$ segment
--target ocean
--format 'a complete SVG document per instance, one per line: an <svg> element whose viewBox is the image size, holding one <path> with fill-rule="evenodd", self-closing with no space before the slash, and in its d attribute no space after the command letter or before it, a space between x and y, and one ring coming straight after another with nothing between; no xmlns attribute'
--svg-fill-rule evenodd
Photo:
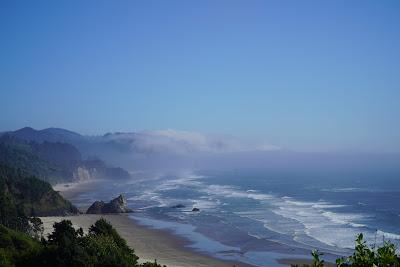
<svg viewBox="0 0 400 267"><path fill-rule="evenodd" d="M95 192L85 194L80 196L79 202L88 202L100 199L109 199L121 193L127 198L129 206L137 211L130 216L139 223L154 228L168 230L191 241L190 248L219 258L236 260L259 266L281 266L276 260L282 258L310 258L310 251L315 248L323 252L325 260L331 261L340 256L351 255L356 235L362 232L370 245L378 245L388 240L400 246L400 187L397 173L339 173L279 172L236 170L234 171L202 171L180 175L169 175L153 179L133 180L125 184L118 183L101 187ZM198 212L191 210L198 207Z"/></svg>

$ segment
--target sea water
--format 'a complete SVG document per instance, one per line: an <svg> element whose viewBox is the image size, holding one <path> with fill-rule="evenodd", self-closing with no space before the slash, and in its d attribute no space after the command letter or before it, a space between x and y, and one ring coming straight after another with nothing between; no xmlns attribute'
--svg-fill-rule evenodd
<svg viewBox="0 0 400 267"><path fill-rule="evenodd" d="M103 200L123 192L127 198L129 206L137 211L131 217L141 224L151 227L168 230L191 241L189 248L224 259L238 260L258 266L280 266L275 260L281 258L310 258L309 254L312 249L316 248L325 253L325 259L332 261L337 257L351 254L355 238L358 233L363 233L368 243L378 245L387 240L400 245L400 186L397 182L397 174L381 176L356 173L338 177L333 174L285 173L270 173L266 171L227 171L223 172L204 171L176 176L172 175L155 179L135 180L125 184L115 183L113 187L108 186L89 196L85 196L89 202L102 196ZM197 207L199 212L191 211Z"/></svg>

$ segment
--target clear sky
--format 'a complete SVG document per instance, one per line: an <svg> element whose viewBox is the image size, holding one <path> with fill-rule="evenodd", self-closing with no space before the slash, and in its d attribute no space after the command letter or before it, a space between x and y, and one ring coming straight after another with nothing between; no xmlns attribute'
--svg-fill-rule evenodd
<svg viewBox="0 0 400 267"><path fill-rule="evenodd" d="M261 139L282 147L303 150L351 150L381 152L400 152L400 1L348 1L230 1L26 1L2 0L0 6L0 131L29 126L40 129L52 126L65 128L87 134L100 134L105 132L171 129L227 134L248 138Z"/></svg>

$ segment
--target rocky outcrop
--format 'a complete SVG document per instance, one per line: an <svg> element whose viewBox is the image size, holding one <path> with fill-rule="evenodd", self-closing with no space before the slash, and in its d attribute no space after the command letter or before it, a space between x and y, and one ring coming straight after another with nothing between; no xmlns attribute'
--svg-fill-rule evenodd
<svg viewBox="0 0 400 267"><path fill-rule="evenodd" d="M88 214L99 214L103 213L103 209L106 204L102 201L95 201L88 209L86 212Z"/></svg>
<svg viewBox="0 0 400 267"><path fill-rule="evenodd" d="M93 179L120 179L122 180L130 178L130 174L125 170L121 168L115 167L110 167L106 165L106 163L101 160L95 159L91 159L89 160L85 160L80 162L80 166L74 171L73 175L74 181L83 181Z"/></svg>
<svg viewBox="0 0 400 267"><path fill-rule="evenodd" d="M119 213L127 213L134 212L126 206L127 204L126 199L122 196L124 195L121 195L116 198L112 200L108 203L106 203L102 201L95 201L88 209L86 213L89 214L100 214Z"/></svg>
<svg viewBox="0 0 400 267"><path fill-rule="evenodd" d="M76 182L80 182L89 180L94 178L90 171L90 170L86 169L88 168L82 167L78 167L73 173L73 180Z"/></svg>
<svg viewBox="0 0 400 267"><path fill-rule="evenodd" d="M199 212L201 210L198 208L194 208L193 207L192 212Z"/></svg>
<svg viewBox="0 0 400 267"><path fill-rule="evenodd" d="M172 207L172 208L177 209L185 208L186 206L182 204L178 204L173 206Z"/></svg>

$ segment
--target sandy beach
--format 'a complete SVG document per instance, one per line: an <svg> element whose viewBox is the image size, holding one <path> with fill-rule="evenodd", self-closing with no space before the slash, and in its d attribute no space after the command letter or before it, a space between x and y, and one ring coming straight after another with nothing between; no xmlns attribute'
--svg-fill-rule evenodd
<svg viewBox="0 0 400 267"><path fill-rule="evenodd" d="M98 179L94 179L92 180L88 180L79 182L63 183L57 184L53 186L53 189L58 192L65 198L71 201L73 199L83 193L89 192L93 190L95 190L96 186L97 186L105 181L103 180Z"/></svg>
<svg viewBox="0 0 400 267"><path fill-rule="evenodd" d="M171 234L165 231L147 228L136 223L125 214L105 215L88 215L84 214L82 215L63 217L42 217L44 228L44 235L46 236L53 230L52 226L54 222L58 222L64 219L69 220L77 227L81 227L86 233L90 226L97 220L103 217L113 225L119 233L127 242L130 247L134 248L135 252L140 258L140 262L151 261L157 260L158 263L172 267L230 267L235 266L248 267L252 266L239 262L227 261L216 259L212 257L195 252L185 248L187 241Z"/></svg>
<svg viewBox="0 0 400 267"><path fill-rule="evenodd" d="M139 224L127 214L109 214L105 215L81 214L76 216L58 217L42 217L44 228L44 235L47 236L53 229L51 225L64 219L71 221L76 228L81 227L86 234L89 228L97 219L104 218L112 224L123 238L127 241L128 245L135 250L135 254L140 257L139 262L154 261L156 258L157 262L168 267L211 267L215 266L222 267L240 267L238 266L247 267L253 266L237 261L231 261L218 259L193 250L186 246L192 243L188 240L174 234L166 230L153 229ZM71 200L83 193L95 190L96 186L102 183L102 180L93 180L76 183L54 185L54 189L58 191L64 197ZM310 264L312 260L294 257L288 257L277 259L277 262L283 266L289 266L292 264ZM277 243L270 241L271 251L279 251ZM78 207L83 213L88 207L76 203ZM286 247L282 252L289 251Z"/></svg>

